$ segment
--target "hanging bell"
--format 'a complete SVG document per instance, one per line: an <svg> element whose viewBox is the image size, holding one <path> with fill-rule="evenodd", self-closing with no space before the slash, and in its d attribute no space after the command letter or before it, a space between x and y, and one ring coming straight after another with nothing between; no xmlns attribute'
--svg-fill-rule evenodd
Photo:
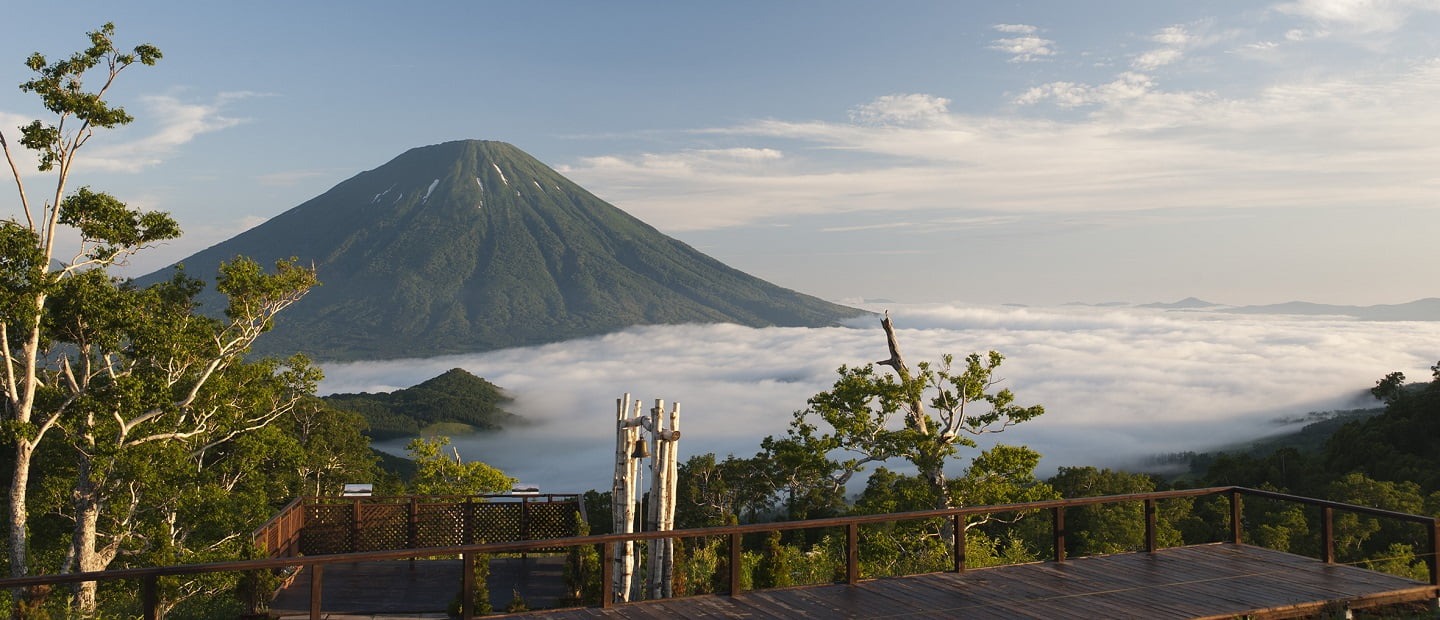
<svg viewBox="0 0 1440 620"><path fill-rule="evenodd" d="M640 459L649 458L651 455L647 442L642 438L636 440L631 454L631 458Z"/></svg>

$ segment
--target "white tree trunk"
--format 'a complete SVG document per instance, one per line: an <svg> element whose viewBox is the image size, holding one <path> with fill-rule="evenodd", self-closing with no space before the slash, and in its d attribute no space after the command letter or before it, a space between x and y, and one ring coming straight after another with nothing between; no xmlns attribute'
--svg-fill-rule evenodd
<svg viewBox="0 0 1440 620"><path fill-rule="evenodd" d="M76 513L76 523L73 531L72 542L77 572L104 571L108 564L98 551L98 524L100 509L99 498L89 471L90 461L83 457L78 460L79 472L76 486L73 492L73 503ZM96 610L97 582L90 581L76 584L74 591L76 598L75 607L83 617L92 616Z"/></svg>
<svg viewBox="0 0 1440 620"><path fill-rule="evenodd" d="M617 534L633 533L633 486L631 473L632 469L630 456L632 428L627 422L631 399L627 392L622 399L617 399L617 420L615 472L612 490L612 531ZM616 602L628 602L632 565L633 542L615 543L613 558L613 583L609 585Z"/></svg>
<svg viewBox="0 0 1440 620"><path fill-rule="evenodd" d="M28 547L27 526L28 516L26 491L30 475L30 470L34 447L27 441L22 439L17 441L12 480L9 491L9 514L10 536L9 556L11 577L24 577L28 571Z"/></svg>
<svg viewBox="0 0 1440 620"><path fill-rule="evenodd" d="M669 416L669 427L673 434L672 440L666 442L670 447L667 453L668 457L667 472L663 526L664 530L669 531L674 530L677 497L678 475L678 452L680 404L675 402ZM674 539L665 539L661 564L663 572L661 597L668 598L673 597Z"/></svg>

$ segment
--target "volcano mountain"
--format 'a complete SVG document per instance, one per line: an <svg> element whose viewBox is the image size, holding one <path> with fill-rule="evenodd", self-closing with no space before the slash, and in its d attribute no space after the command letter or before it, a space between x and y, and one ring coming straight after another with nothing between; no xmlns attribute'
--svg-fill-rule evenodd
<svg viewBox="0 0 1440 620"><path fill-rule="evenodd" d="M277 318L276 327L256 342L256 352L283 355L300 351L320 360L384 359L474 352L599 335L634 325L729 322L751 326L826 326L864 312L779 287L729 267L612 206L514 146L502 142L467 140L411 149L378 168L358 174L326 192L239 235L180 261L191 276L213 275L220 262L244 255L263 263L290 257L317 268L321 285ZM170 277L169 267L137 280L142 284ZM204 310L218 313L219 297L211 296Z"/></svg>

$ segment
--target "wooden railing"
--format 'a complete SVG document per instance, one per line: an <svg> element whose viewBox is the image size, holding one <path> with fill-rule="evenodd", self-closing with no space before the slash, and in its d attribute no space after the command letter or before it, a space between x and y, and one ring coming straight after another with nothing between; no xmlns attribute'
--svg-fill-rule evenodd
<svg viewBox="0 0 1440 620"><path fill-rule="evenodd" d="M303 497L292 501L252 534L252 539L270 558L456 545L565 537L574 534L573 514L578 512L582 520L586 514L579 494L543 494L531 495L491 494L487 495L336 497Z"/></svg>
<svg viewBox="0 0 1440 620"><path fill-rule="evenodd" d="M458 554L462 557L461 616L468 619L475 615L470 606L475 590L473 567L480 554L533 552L537 549L597 545L600 553L602 607L611 607L612 555L616 542L720 536L728 538L729 595L741 594L742 537L747 534L820 528L844 528L846 532L846 583L855 584L861 579L858 537L860 525L934 518L951 518L956 531L962 531L970 516L1023 511L1049 511L1052 516L1055 562L1065 562L1065 511L1070 508L1141 501L1145 508L1145 550L1156 551L1157 501L1170 499L1209 496L1227 496L1230 506L1230 543L1243 543L1242 495L1318 506L1322 512L1322 561L1334 562L1333 512L1337 510L1422 524L1427 529L1429 549L1421 553L1428 565L1430 586L1440 587L1440 518L1404 513L1240 487L1207 488L936 510L654 532L560 538L556 539L283 558L0 579L0 589L123 579L139 580L143 615L147 618L159 618L158 578L174 576L304 567L310 578L310 618L322 618L321 600L324 570L330 564L409 559ZM955 536L952 570L966 571L965 536Z"/></svg>

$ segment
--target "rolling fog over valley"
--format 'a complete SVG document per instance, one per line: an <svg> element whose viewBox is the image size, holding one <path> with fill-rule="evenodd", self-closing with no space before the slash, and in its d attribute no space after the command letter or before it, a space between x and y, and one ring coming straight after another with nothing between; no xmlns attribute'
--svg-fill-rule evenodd
<svg viewBox="0 0 1440 620"><path fill-rule="evenodd" d="M1041 472L1068 465L1124 466L1158 453L1213 448L1277 432L1306 412L1376 405L1366 390L1386 373L1398 369L1414 379L1426 378L1440 344L1440 322L1364 322L1347 318L1183 312L1139 308L1032 308L889 304L904 354L911 365L949 353L998 350L1007 357L1000 374L1021 405L1044 404L1046 415L981 441L1028 445L1044 455ZM483 460L551 493L609 489L615 401L626 390L651 406L655 397L682 403L681 460L707 452L752 456L764 435L784 433L794 411L803 408L808 397L831 386L838 366L870 363L888 356L878 318L862 318L834 328L751 328L732 325L640 326L600 337L478 354L376 362L327 364L320 393L393 391L459 367L497 383L516 399L507 409L536 422L531 426L455 439L464 458ZM403 453L404 440L377 444L387 451Z"/></svg>

